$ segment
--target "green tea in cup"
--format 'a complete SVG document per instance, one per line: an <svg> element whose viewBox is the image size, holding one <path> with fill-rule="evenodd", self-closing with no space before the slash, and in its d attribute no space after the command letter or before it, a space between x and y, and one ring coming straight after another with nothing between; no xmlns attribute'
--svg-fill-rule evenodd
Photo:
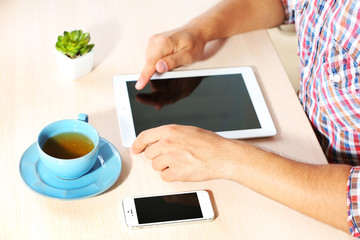
<svg viewBox="0 0 360 240"><path fill-rule="evenodd" d="M66 133L61 133L53 136L47 139L43 145L42 150L47 154L53 157L61 159L70 159L82 157L92 151L95 147L93 141L88 137L83 134L75 132L64 132Z"/></svg>

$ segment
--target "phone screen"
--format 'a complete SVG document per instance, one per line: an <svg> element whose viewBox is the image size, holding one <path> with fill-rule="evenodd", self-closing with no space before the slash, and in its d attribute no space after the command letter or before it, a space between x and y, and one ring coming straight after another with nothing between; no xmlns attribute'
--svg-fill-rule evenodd
<svg viewBox="0 0 360 240"><path fill-rule="evenodd" d="M200 206L198 198L196 193L186 193L184 194L180 194L161 196L150 197L140 198L135 198L134 200L139 224L145 224L159 222L163 222L181 220L202 218L203 216Z"/></svg>

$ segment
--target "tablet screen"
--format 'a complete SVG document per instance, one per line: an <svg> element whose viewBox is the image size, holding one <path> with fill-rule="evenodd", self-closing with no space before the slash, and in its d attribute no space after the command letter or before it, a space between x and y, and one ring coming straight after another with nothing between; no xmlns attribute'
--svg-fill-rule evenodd
<svg viewBox="0 0 360 240"><path fill-rule="evenodd" d="M143 90L139 91L135 89L135 81L127 81L127 86L136 136L144 130L167 124L178 124L195 126L216 132L249 129L254 129L261 128L260 123L243 79L242 74L231 74L227 75L222 75L198 77L184 77L180 78L152 80Z"/></svg>

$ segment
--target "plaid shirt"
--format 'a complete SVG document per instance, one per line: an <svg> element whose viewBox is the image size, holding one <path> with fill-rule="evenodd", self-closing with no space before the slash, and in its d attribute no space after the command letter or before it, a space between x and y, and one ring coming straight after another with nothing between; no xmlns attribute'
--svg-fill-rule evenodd
<svg viewBox="0 0 360 240"><path fill-rule="evenodd" d="M349 175L348 184L348 220L352 236L360 237L360 88L359 83L360 65L360 1L356 0L282 0L286 15L286 24L295 22L298 38L298 44L300 59L301 80L299 97L305 111L313 125L324 151L330 163L344 163L359 167L353 167Z"/></svg>

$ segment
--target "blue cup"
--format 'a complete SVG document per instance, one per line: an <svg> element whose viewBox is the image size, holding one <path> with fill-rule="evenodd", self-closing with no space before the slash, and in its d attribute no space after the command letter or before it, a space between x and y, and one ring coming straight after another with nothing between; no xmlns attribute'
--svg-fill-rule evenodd
<svg viewBox="0 0 360 240"><path fill-rule="evenodd" d="M43 128L40 133L38 137L37 144L39 152L41 162L51 171L60 178L67 179L75 179L81 177L91 169L95 163L98 157L99 149L100 138L98 132L93 126L88 123L88 116L82 113L78 115L78 119L70 119L60 120L52 123ZM64 159L58 158L51 156L44 152L42 148L46 140L56 135L69 132L73 132L82 134L92 140L94 147L89 153L83 156L77 158L69 159Z"/></svg>

